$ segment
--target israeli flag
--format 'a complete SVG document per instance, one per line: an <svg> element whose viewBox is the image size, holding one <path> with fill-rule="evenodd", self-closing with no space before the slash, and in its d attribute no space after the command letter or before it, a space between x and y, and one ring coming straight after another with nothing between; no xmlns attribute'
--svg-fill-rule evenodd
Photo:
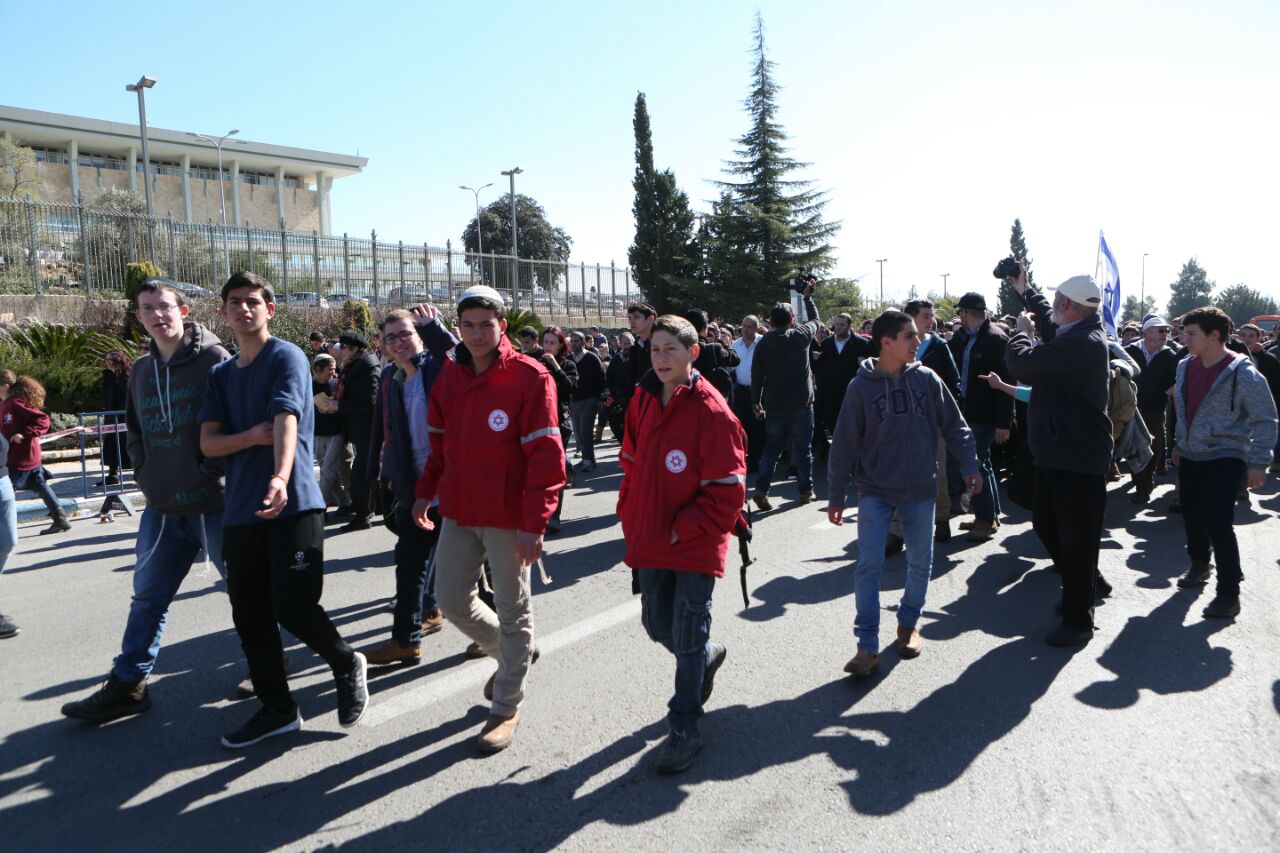
<svg viewBox="0 0 1280 853"><path fill-rule="evenodd" d="M1117 337L1117 321L1121 308L1121 290L1118 266L1106 242L1105 237L1100 230L1098 255L1095 281L1101 290L1103 321L1107 334L1113 337Z"/></svg>

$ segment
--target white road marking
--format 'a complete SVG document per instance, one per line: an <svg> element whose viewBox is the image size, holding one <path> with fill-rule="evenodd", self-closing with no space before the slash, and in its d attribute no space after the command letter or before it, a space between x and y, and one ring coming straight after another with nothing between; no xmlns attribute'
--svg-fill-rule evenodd
<svg viewBox="0 0 1280 853"><path fill-rule="evenodd" d="M363 725L375 727L466 690L475 690L478 695L479 689L492 673L490 661L478 661L462 668L428 680L418 687L372 703L362 721ZM636 598L543 637L535 639L542 655L551 654L625 621L639 619L640 605Z"/></svg>

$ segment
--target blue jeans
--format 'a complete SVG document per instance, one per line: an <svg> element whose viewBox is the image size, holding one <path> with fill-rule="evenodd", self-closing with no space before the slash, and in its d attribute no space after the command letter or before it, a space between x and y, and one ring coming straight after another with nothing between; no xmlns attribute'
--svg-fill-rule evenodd
<svg viewBox="0 0 1280 853"><path fill-rule="evenodd" d="M135 548L137 562L134 572L134 592L122 643L121 653L114 661L112 672L117 678L128 683L135 683L149 675L155 664L167 619L169 606L201 550L225 579L225 571L222 558L223 516L221 511L201 515L181 516L162 513L148 507L142 513Z"/></svg>
<svg viewBox="0 0 1280 853"><path fill-rule="evenodd" d="M50 516L55 518L64 513L60 503L47 480L45 469L41 466L25 472L10 472L10 478L15 491L24 489L36 492L46 506Z"/></svg>
<svg viewBox="0 0 1280 853"><path fill-rule="evenodd" d="M701 698L702 685L710 653L711 608L715 577L691 572L661 569L640 569L637 573L642 599L642 622L650 638L666 647L676 658L675 692L668 704L669 711L668 719L672 730L696 732L698 719L703 713Z"/></svg>
<svg viewBox="0 0 1280 853"><path fill-rule="evenodd" d="M768 495L778 459L786 443L790 442L792 457L798 473L797 481L800 492L812 492L812 457L811 442L813 434L813 411L811 406L796 412L784 414L765 414L765 443L755 485L755 492Z"/></svg>
<svg viewBox="0 0 1280 853"><path fill-rule="evenodd" d="M924 605L932 569L933 543L934 499L891 503L863 494L858 505L857 528L859 553L855 569L855 599L856 611L854 629L858 649L879 652L880 595L880 577L885 559L885 548L891 519L896 508L902 525L908 565L906 581L898 613L898 622L901 627L915 627Z"/></svg>
<svg viewBox="0 0 1280 853"><path fill-rule="evenodd" d="M991 462L991 449L994 443L996 427L990 424L969 424L975 440L979 472L983 485L982 491L971 498L971 506L976 521L991 521L996 519L1000 510L997 482Z"/></svg>
<svg viewBox="0 0 1280 853"><path fill-rule="evenodd" d="M2 476L0 480L0 573L3 572L8 559L17 544L16 496L9 476Z"/></svg>

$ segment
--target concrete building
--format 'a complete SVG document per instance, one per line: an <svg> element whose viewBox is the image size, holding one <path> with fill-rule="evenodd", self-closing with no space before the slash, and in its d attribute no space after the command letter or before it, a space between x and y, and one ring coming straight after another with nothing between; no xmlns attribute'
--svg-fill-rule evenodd
<svg viewBox="0 0 1280 853"><path fill-rule="evenodd" d="M286 229L331 233L330 195L334 179L360 173L367 164L367 158L233 139L221 149L227 224ZM138 125L0 106L0 134L35 149L41 181L36 200L72 204L78 197L90 204L98 193L109 187L126 188L144 194ZM212 145L185 132L149 127L148 134L154 213L159 216L200 223L221 221L217 152Z"/></svg>

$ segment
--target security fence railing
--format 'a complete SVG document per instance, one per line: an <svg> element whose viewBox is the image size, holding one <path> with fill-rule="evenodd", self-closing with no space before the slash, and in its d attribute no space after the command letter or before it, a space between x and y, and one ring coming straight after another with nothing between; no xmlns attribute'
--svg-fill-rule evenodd
<svg viewBox="0 0 1280 853"><path fill-rule="evenodd" d="M150 260L171 278L214 293L233 270L252 269L272 282L281 298L289 303L318 305L332 299L352 298L378 305L406 305L426 300L450 300L469 285L482 282L500 291L512 308L532 310L541 315L606 319L620 316L638 293L629 268L607 265L525 259L455 250L449 240L443 247L378 239L376 231L368 238L191 222L168 218L96 211L89 206L0 199L0 292L104 295L123 292L127 263Z"/></svg>

